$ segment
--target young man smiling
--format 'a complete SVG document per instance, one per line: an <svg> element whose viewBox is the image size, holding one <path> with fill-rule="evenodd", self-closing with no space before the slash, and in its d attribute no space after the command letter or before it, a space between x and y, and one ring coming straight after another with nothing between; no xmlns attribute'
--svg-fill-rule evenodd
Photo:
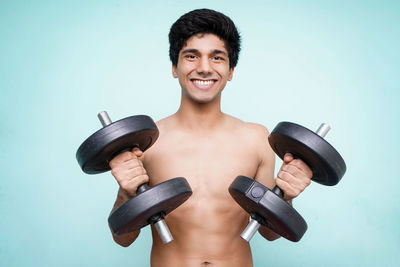
<svg viewBox="0 0 400 267"><path fill-rule="evenodd" d="M282 167L274 180L274 171L275 157L267 141L268 133L266 128L258 124L245 122L223 113L220 108L222 91L233 76L240 49L240 37L234 24L227 16L213 10L201 9L187 13L177 20L171 28L169 35L173 77L178 79L181 87L181 101L178 112L156 123L161 133L158 140L151 148L144 153L136 149L119 155L110 162L113 174L120 186L114 209L136 194L137 186L148 180L151 186L180 175L187 179L194 194L181 206L168 215L165 219L175 240L164 245L152 227L153 245L151 255L151 265L155 267L200 266L222 266L236 267L253 266L250 246L239 236L249 222L249 215L229 196L228 187L239 174L251 177L271 188L277 183L284 192L285 198L289 202L296 197L310 184L311 170L300 160L294 159L290 154L286 155ZM114 241L123 246L128 246L140 235L138 231L121 236L114 236ZM259 230L262 236L270 241L280 237L263 225Z"/></svg>
<svg viewBox="0 0 400 267"><path fill-rule="evenodd" d="M231 80L233 75L233 67L229 67L229 58L223 42L219 37L213 34L200 33L189 39L185 47L180 51L177 64L172 66L173 77L179 79L182 91L185 95L182 100L187 97L192 101L200 103L207 103L221 97L221 93L227 82Z"/></svg>

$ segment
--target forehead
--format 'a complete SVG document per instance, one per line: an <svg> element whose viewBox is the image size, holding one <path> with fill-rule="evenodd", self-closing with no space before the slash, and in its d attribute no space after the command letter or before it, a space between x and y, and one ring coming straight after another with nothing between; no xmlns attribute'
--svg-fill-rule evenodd
<svg viewBox="0 0 400 267"><path fill-rule="evenodd" d="M187 40L185 44L182 48L181 51L189 49L193 49L197 50L201 52L207 52L216 50L220 50L225 52L228 53L224 42L221 38L214 34L204 33L206 34L198 34L194 35Z"/></svg>

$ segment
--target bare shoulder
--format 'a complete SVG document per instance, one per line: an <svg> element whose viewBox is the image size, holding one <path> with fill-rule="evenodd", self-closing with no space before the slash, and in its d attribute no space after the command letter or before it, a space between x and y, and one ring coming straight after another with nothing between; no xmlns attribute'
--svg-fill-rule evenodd
<svg viewBox="0 0 400 267"><path fill-rule="evenodd" d="M156 124L161 133L168 132L168 130L169 130L174 127L175 121L173 116L168 116L156 122Z"/></svg>
<svg viewBox="0 0 400 267"><path fill-rule="evenodd" d="M174 121L171 116L164 118L156 122L156 125L159 131L159 135L157 140L156 141L150 148L146 150L142 159L144 163L148 163L154 155L161 151L164 142L163 141L168 133L170 133L173 128L174 130Z"/></svg>
<svg viewBox="0 0 400 267"><path fill-rule="evenodd" d="M268 129L265 126L258 123L250 122L246 122L232 116L228 115L227 116L227 120L230 121L230 126L238 131L247 138L251 138L255 141L263 141L267 140L269 133Z"/></svg>
<svg viewBox="0 0 400 267"><path fill-rule="evenodd" d="M263 125L256 123L250 122L246 122L245 124L248 132L258 138L265 139L268 137L269 133L268 129Z"/></svg>
<svg viewBox="0 0 400 267"><path fill-rule="evenodd" d="M268 141L269 131L265 126L258 123L248 122L243 121L235 117L229 116L228 120L232 121L231 122L232 131L235 131L240 137L241 142L245 147L250 149L258 155L260 162L274 162L274 154L270 146Z"/></svg>

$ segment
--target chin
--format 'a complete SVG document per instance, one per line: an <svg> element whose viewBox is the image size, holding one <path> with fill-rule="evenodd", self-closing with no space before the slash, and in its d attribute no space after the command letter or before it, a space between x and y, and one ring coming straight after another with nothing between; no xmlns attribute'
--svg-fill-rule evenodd
<svg viewBox="0 0 400 267"><path fill-rule="evenodd" d="M206 97L191 97L191 100L197 103L202 104L206 104L211 103L217 100L218 99L218 95L214 96Z"/></svg>
<svg viewBox="0 0 400 267"><path fill-rule="evenodd" d="M191 93L185 90L182 92L184 92L183 96L192 102L200 104L205 104L210 103L215 101L219 98L220 94L201 94Z"/></svg>

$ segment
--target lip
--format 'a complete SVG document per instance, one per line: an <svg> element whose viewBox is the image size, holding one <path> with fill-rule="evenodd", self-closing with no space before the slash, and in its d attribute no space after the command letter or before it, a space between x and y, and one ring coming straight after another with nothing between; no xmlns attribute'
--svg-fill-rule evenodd
<svg viewBox="0 0 400 267"><path fill-rule="evenodd" d="M203 79L194 78L190 79L191 82L194 86L195 87L201 90L207 90L211 88L216 84L217 80L215 79Z"/></svg>

